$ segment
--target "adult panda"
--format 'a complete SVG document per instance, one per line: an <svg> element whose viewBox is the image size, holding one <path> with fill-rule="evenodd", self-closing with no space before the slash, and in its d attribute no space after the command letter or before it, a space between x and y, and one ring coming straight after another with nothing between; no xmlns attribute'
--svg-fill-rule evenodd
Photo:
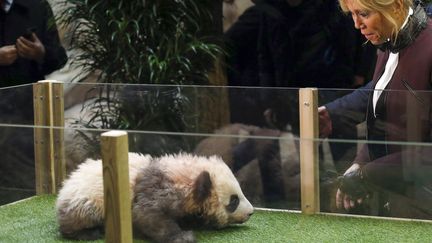
<svg viewBox="0 0 432 243"><path fill-rule="evenodd" d="M203 226L211 228L219 228L238 223L243 223L248 220L253 213L253 208L242 192L238 182L227 165L218 157L196 156L184 153L153 158L148 155L129 153L129 168L132 214L134 230L158 242L195 242L195 237L190 229L196 226ZM103 234L104 212L102 170L102 164L100 160L93 160L89 159L79 166L64 183L56 202L57 217L61 234L67 238L87 240L101 238Z"/></svg>

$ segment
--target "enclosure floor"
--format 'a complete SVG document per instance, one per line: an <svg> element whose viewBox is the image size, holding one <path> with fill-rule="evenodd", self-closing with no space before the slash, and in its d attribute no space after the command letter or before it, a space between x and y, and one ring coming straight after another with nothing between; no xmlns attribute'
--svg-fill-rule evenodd
<svg viewBox="0 0 432 243"><path fill-rule="evenodd" d="M325 215L308 216L296 213L256 211L250 220L245 224L218 230L201 230L196 232L199 242L274 242L430 242L432 238L432 224L427 222L417 222L374 219L329 216ZM62 239L58 232L54 209L55 201L55 196L39 196L20 202L0 207L0 242L10 243L21 242L76 242ZM146 242L140 240L136 240L133 242ZM104 242L100 240L94 242Z"/></svg>

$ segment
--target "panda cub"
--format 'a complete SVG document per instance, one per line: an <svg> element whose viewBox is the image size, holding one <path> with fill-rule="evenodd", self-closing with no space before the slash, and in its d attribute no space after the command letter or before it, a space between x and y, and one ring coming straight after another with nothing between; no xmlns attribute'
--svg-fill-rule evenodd
<svg viewBox="0 0 432 243"><path fill-rule="evenodd" d="M135 233L140 233L157 242L195 242L195 237L190 229L197 226L215 228L220 228L231 224L242 223L248 220L253 213L253 207L244 195L235 177L227 165L218 157L214 156L210 157L198 156L182 153L154 158L148 155L141 155L134 153L129 153L129 169L132 215ZM102 238L103 234L104 215L102 165L101 160L94 160L88 159L77 168L64 182L56 201L57 218L61 234L67 238L87 240Z"/></svg>

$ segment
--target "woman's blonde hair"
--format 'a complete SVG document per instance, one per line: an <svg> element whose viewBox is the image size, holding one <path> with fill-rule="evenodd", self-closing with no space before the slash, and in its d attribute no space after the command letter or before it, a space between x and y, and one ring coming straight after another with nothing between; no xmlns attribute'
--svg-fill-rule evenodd
<svg viewBox="0 0 432 243"><path fill-rule="evenodd" d="M409 8L413 6L413 0L350 0L352 1L362 8L369 11L375 11L379 13L390 23L392 27L391 32L391 40L395 41L399 32L404 19L401 21L398 17L404 18L408 12ZM339 0L340 7L344 13L350 13L346 3L347 0ZM397 14L395 10L399 12Z"/></svg>

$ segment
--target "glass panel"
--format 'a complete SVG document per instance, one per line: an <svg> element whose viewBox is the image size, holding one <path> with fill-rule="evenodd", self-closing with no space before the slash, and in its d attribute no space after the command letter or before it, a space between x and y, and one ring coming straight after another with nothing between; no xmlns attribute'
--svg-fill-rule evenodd
<svg viewBox="0 0 432 243"><path fill-rule="evenodd" d="M0 150L2 154L0 158L0 205L22 199L30 196L35 195L35 176L34 157L33 134L33 127L24 127L0 126Z"/></svg>
<svg viewBox="0 0 432 243"><path fill-rule="evenodd" d="M32 84L28 85L18 86L4 88L0 88L0 124L12 124L29 125L33 125L33 95Z"/></svg>
<svg viewBox="0 0 432 243"><path fill-rule="evenodd" d="M95 128L114 129L128 129L130 151L144 153L156 156L171 153L185 152L203 155L220 155L231 169L238 179L245 194L255 206L277 208L296 209L300 208L298 137L292 131L298 131L298 89L277 89L237 88L198 86L115 85L109 86L85 83L86 89L96 94L96 98L87 99L84 103L77 102L65 111L66 126L72 128L68 144L79 141L93 144L79 147L88 148L97 148L99 139L91 129ZM79 161L88 156L94 155L94 151L85 156L77 156ZM75 168L70 163L77 163L72 161L68 163L68 168ZM235 102L228 103L230 97ZM67 145L73 148L77 145Z"/></svg>
<svg viewBox="0 0 432 243"><path fill-rule="evenodd" d="M111 129L128 130L130 151L157 156L182 152L203 155L219 155L230 168L240 183L244 193L255 207L286 209L300 209L300 184L298 90L242 87L178 86L126 85L75 84L81 91L73 95L71 87L66 87L65 131L65 150L68 173L87 158L100 158L100 134ZM356 104L345 98L328 103L352 90L319 90L319 105L326 105L332 124L331 135L316 140L319 145L319 160L321 211L326 212L351 213L385 216L430 219L431 186L430 123L430 93L410 90L385 92L381 94L382 102L393 102L394 107L377 106L378 115L374 117L368 102L369 90L354 90L364 92L356 98L360 103ZM6 151L1 162L1 193L5 203L34 194L33 128L18 109L14 111L20 119L0 124L2 151ZM362 182L366 181L368 196L362 207L347 211L336 207L336 192L346 181L344 174L354 161L361 161L363 170ZM364 146L370 149L366 157L361 157ZM351 190L361 188L355 180ZM326 125L321 118L320 126Z"/></svg>
<svg viewBox="0 0 432 243"><path fill-rule="evenodd" d="M32 85L19 86L4 88L0 88L0 151L2 151L2 155L0 159L0 205L22 199L31 196L35 194L35 179L34 160L33 137L33 104Z"/></svg>
<svg viewBox="0 0 432 243"><path fill-rule="evenodd" d="M136 130L168 131L172 132L189 131L204 133L215 130L225 124L240 122L245 124L265 127L284 128L288 124L295 124L290 127L298 127L298 105L297 98L299 89L279 89L243 87L203 86L135 85L116 84L107 85L95 84L75 84L66 86L65 93L65 106L68 113L70 108L75 107L74 113L78 112L81 114L72 118L81 118L80 123L89 122L91 127L117 128ZM66 118L70 118L70 115L66 114Z"/></svg>

